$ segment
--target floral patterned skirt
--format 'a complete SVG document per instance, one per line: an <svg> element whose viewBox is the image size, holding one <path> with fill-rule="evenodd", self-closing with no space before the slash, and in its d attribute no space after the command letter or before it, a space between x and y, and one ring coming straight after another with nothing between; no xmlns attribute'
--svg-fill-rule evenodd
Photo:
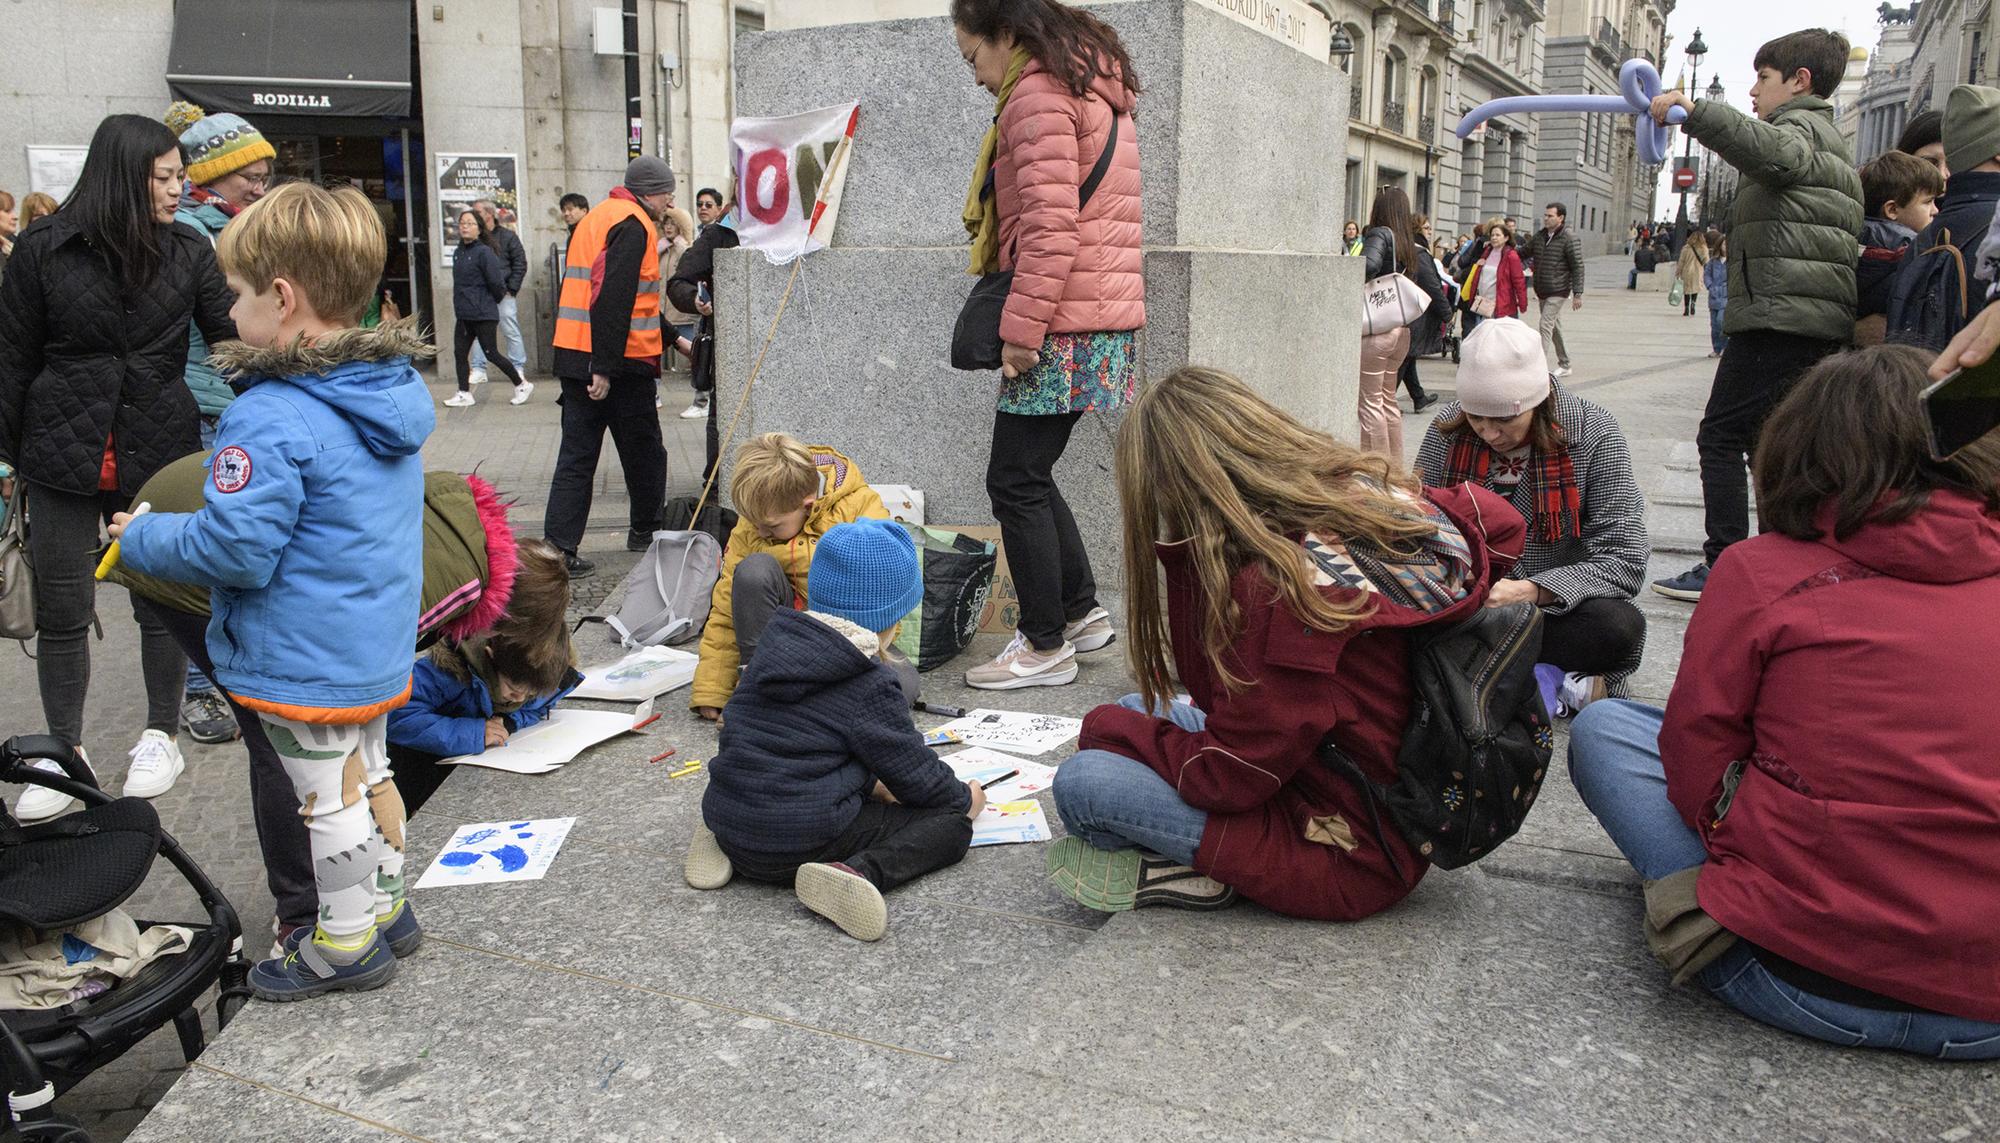
<svg viewBox="0 0 2000 1143"><path fill-rule="evenodd" d="M998 399L998 411L1018 415L1049 415L1089 411L1108 412L1120 408L1132 399L1138 368L1135 331L1100 331L1096 332L1048 334L1040 350L1040 360L1035 368L1012 379L1002 379Z"/></svg>

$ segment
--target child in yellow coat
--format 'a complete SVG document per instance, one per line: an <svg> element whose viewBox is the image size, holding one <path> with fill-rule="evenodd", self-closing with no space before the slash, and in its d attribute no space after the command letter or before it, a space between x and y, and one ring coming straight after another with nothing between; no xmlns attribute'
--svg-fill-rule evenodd
<svg viewBox="0 0 2000 1143"><path fill-rule="evenodd" d="M715 720L730 697L771 616L779 609L803 609L809 568L819 540L835 526L865 518L887 519L889 512L853 462L830 446L808 445L785 433L766 433L746 442L738 451L731 481L731 498L740 518L731 534L701 643L689 706L702 718ZM915 697L915 671L904 666L897 670L907 696Z"/></svg>

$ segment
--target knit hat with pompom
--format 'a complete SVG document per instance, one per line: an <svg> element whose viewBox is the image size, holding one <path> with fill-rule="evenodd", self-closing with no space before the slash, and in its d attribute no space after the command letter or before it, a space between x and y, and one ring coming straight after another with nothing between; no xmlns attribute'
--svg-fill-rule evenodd
<svg viewBox="0 0 2000 1143"><path fill-rule="evenodd" d="M276 159L275 149L258 130L233 112L209 115L199 106L186 101L176 101L167 111L163 122L179 134L179 141L188 154L187 176L194 185L205 186L261 159Z"/></svg>

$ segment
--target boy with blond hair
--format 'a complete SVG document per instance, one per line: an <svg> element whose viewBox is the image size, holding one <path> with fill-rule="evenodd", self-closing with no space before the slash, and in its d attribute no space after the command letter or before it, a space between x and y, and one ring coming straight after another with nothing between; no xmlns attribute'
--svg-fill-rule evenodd
<svg viewBox="0 0 2000 1143"><path fill-rule="evenodd" d="M807 445L786 433L772 432L751 439L739 448L729 490L740 520L731 534L700 646L700 660L692 687L689 706L702 718L715 720L732 694L773 613L804 608L808 573L819 540L836 525L866 518L888 519L884 504L853 462L830 446ZM914 671L903 672L906 692L914 696Z"/></svg>
<svg viewBox="0 0 2000 1143"><path fill-rule="evenodd" d="M293 182L245 209L219 237L216 255L237 298L231 313L242 341L215 347L210 361L242 391L221 417L200 512L113 517L122 562L148 575L211 587L213 611L206 638L219 683L260 720L298 794L308 831L319 902L317 925L299 934L285 956L256 964L249 981L257 997L280 1001L382 986L421 941L421 930L403 892L403 804L390 776L385 737L387 715L408 700L421 593L424 480L419 449L436 423L433 405L410 359L430 352L408 322L358 329L386 260L386 239L377 214L361 192Z"/></svg>

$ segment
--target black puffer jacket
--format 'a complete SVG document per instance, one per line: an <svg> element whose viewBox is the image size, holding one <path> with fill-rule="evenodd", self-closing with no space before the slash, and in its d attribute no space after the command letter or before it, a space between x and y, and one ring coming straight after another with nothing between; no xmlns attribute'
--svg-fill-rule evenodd
<svg viewBox="0 0 2000 1143"><path fill-rule="evenodd" d="M152 283L131 297L74 223L59 212L20 236L0 287L0 455L31 482L84 495L96 491L107 439L115 436L119 491L129 496L166 463L199 448L198 408L184 378L191 318L211 345L237 337L228 312L234 300L207 239L183 223L162 229L162 267Z"/></svg>

